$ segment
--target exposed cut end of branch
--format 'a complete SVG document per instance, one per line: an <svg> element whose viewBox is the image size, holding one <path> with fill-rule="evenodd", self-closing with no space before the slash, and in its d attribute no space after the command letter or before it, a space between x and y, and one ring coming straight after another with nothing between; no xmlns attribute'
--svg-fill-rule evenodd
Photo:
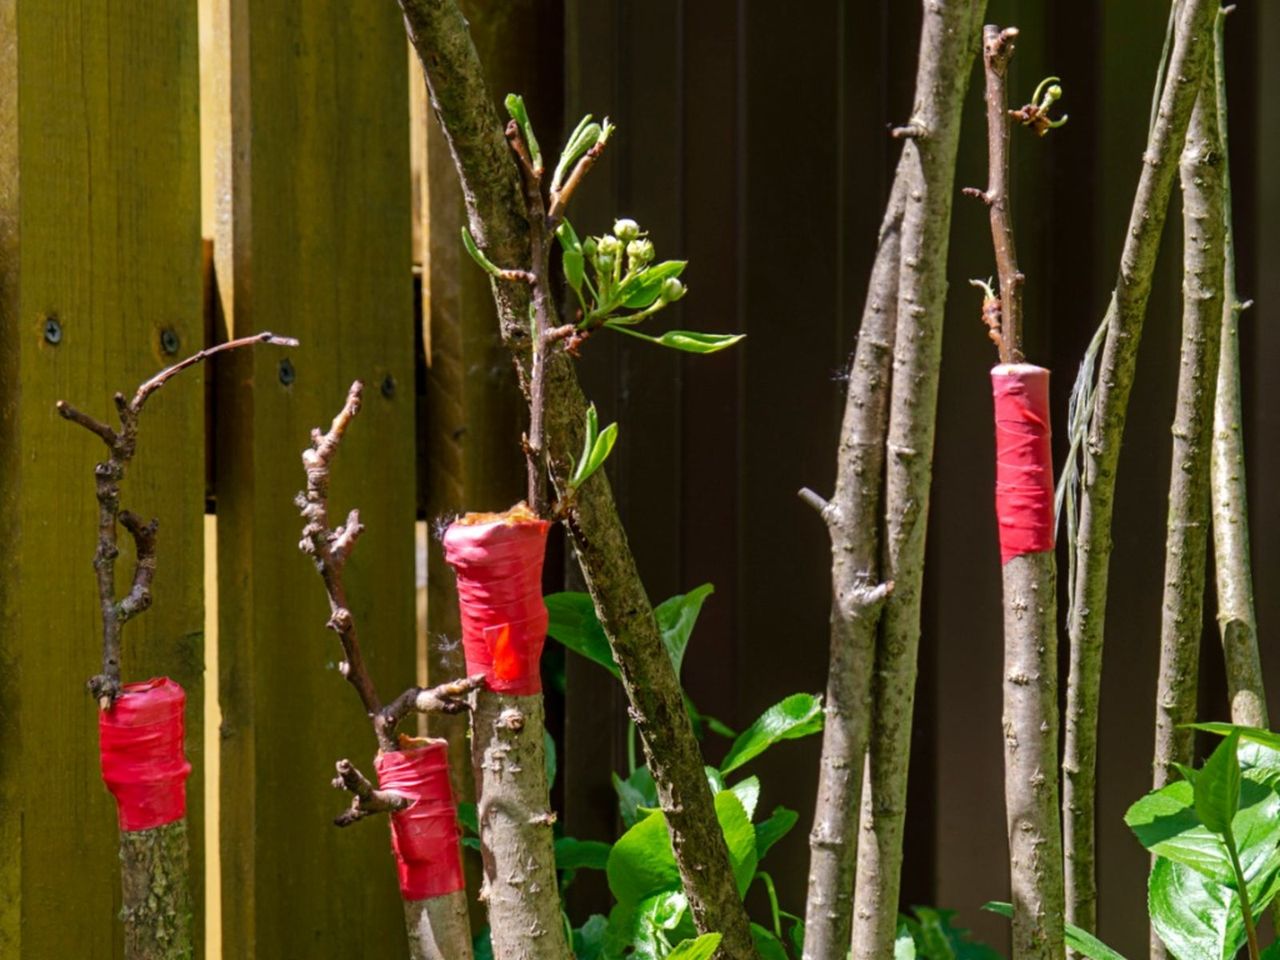
<svg viewBox="0 0 1280 960"><path fill-rule="evenodd" d="M470 694L484 687L485 675L481 673L446 682L432 688L411 687L384 708L375 719L375 725L380 741L393 739L396 728L410 712L427 713L439 713L451 715L471 710Z"/></svg>
<svg viewBox="0 0 1280 960"><path fill-rule="evenodd" d="M372 815L395 812L406 808L410 801L406 798L390 792L378 790L347 758L336 762L337 775L331 782L336 789L344 789L352 795L350 807L333 820L335 826L345 827Z"/></svg>

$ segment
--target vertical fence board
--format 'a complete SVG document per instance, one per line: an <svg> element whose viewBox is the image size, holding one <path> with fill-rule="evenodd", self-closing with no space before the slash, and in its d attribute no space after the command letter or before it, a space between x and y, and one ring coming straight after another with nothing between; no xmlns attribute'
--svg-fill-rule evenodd
<svg viewBox="0 0 1280 960"><path fill-rule="evenodd" d="M225 953L236 958L302 956L314 958L405 952L403 924L384 820L338 831L330 820L347 802L329 786L335 760L347 756L368 772L376 745L357 699L335 668L339 656L319 578L297 548L300 524L292 499L303 479L299 455L311 428L329 422L354 377L366 380L365 406L343 445L333 475L333 516L358 505L367 529L346 571L350 600L374 680L388 700L414 681L414 546L413 341L407 78L403 27L394 5L376 0L318 0L306 4L230 1L219 55L231 72L226 98L209 106L224 117L220 167L230 186L219 190L218 270L228 325L234 335L269 328L297 335L304 344L288 356L270 349L239 356L218 380L217 465L220 685L223 714L221 814Z"/></svg>
<svg viewBox="0 0 1280 960"><path fill-rule="evenodd" d="M104 419L112 412L111 392L131 389L172 359L160 349L160 332L171 328L186 351L202 345L199 214L196 19L194 5L129 5L115 9L63 0L8 0L0 6L0 120L0 450L0 512L8 552L0 580L0 676L0 956L93 958L119 956L117 831L113 803L100 781L95 706L84 693L84 679L100 669L100 628L93 570L96 515L92 468L104 453L100 441L54 415L54 401L62 397ZM168 673L187 689L188 757L199 760L202 741L201 513L203 504L202 375L197 369L154 397L142 420L138 454L123 485L123 506L161 521L153 608L125 629L123 671L127 681ZM202 868L202 783L198 767L188 784L193 889L199 922ZM123 591L132 565L132 548L123 544L117 590ZM45 321L56 318L62 334L56 346L44 338Z"/></svg>

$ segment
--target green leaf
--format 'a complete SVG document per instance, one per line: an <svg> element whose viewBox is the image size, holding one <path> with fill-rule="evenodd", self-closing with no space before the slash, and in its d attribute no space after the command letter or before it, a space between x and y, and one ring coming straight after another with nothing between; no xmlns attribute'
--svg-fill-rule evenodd
<svg viewBox="0 0 1280 960"><path fill-rule="evenodd" d="M658 298L665 280L669 278L679 277L687 265L687 261L664 261L647 267L624 281L619 287L615 297L623 307L631 309L644 309L652 305ZM626 317L618 319L625 321Z"/></svg>
<svg viewBox="0 0 1280 960"><path fill-rule="evenodd" d="M555 742L552 736L544 729L543 733L544 743L544 761L548 790L554 785L557 772L557 759Z"/></svg>
<svg viewBox="0 0 1280 960"><path fill-rule="evenodd" d="M1065 926L1065 940L1068 948L1089 960L1126 960L1123 956L1103 943L1091 934L1068 922ZM1005 902L989 902L982 907L983 910L995 913L1008 919L1012 919L1013 911L1012 904Z"/></svg>
<svg viewBox="0 0 1280 960"><path fill-rule="evenodd" d="M751 776L735 784L729 788L739 799L746 813L748 820L752 819L758 803L760 791L760 782L758 777ZM714 767L706 769L714 771Z"/></svg>
<svg viewBox="0 0 1280 960"><path fill-rule="evenodd" d="M969 930L953 926L954 911L919 906L912 908L915 917L906 921L915 939L917 949L922 960L1003 960L996 951L984 944L973 940Z"/></svg>
<svg viewBox="0 0 1280 960"><path fill-rule="evenodd" d="M619 904L635 904L659 893L679 888L680 878L675 862L665 818L659 810L645 816L623 834L614 845L607 860L606 870L609 888Z"/></svg>
<svg viewBox="0 0 1280 960"><path fill-rule="evenodd" d="M1154 930L1178 960L1232 960L1246 939L1236 893L1229 887L1211 880L1193 869L1164 858L1158 858L1153 866L1149 880L1148 908Z"/></svg>
<svg viewBox="0 0 1280 960"><path fill-rule="evenodd" d="M684 594L676 595L664 601L653 610L663 637L663 642L679 677L690 637L706 598L714 592L714 586L708 583L697 587Z"/></svg>
<svg viewBox="0 0 1280 960"><path fill-rule="evenodd" d="M555 839L554 845L556 866L557 870L572 870L585 869L606 870L611 844L598 841L585 841L567 837Z"/></svg>
<svg viewBox="0 0 1280 960"><path fill-rule="evenodd" d="M1185 725L1189 728L1207 732L1226 737L1234 731L1238 733L1241 739L1267 747L1272 750L1280 752L1280 734L1260 728L1250 727L1218 722L1206 722Z"/></svg>
<svg viewBox="0 0 1280 960"><path fill-rule="evenodd" d="M602 914L592 914L581 927L573 931L573 947L575 960L601 960L608 921Z"/></svg>
<svg viewBox="0 0 1280 960"><path fill-rule="evenodd" d="M772 931L754 922L750 926L751 935L756 952L760 960L790 960L785 948Z"/></svg>
<svg viewBox="0 0 1280 960"><path fill-rule="evenodd" d="M475 835L479 835L478 812L477 804L473 802L459 802L456 807L458 821L465 830Z"/></svg>
<svg viewBox="0 0 1280 960"><path fill-rule="evenodd" d="M721 771L726 774L746 763L780 741L800 738L821 731L823 726L821 696L799 693L791 695L769 709L735 740L720 767Z"/></svg>
<svg viewBox="0 0 1280 960"><path fill-rule="evenodd" d="M551 183L551 191L558 191L562 185L565 176L578 159L597 143L603 133L601 125L593 122L589 114L584 116L568 139L555 169Z"/></svg>
<svg viewBox="0 0 1280 960"><path fill-rule="evenodd" d="M728 790L715 795L714 802L717 818L724 835L740 896L744 894L755 873L757 863L754 828L741 801L733 791Z"/></svg>
<svg viewBox="0 0 1280 960"><path fill-rule="evenodd" d="M1195 811L1202 824L1214 833L1227 837L1231 836L1233 819L1239 807L1241 791L1241 775L1237 755L1240 733L1233 730L1214 751L1196 775L1193 786Z"/></svg>
<svg viewBox="0 0 1280 960"><path fill-rule="evenodd" d="M579 592L563 592L547 595L544 599L549 615L548 634L569 649L602 666L615 676L619 677L619 670L613 659L608 641L596 615L593 602L588 594Z"/></svg>
<svg viewBox="0 0 1280 960"><path fill-rule="evenodd" d="M798 821L799 816L797 812L783 806L777 806L767 819L756 826L756 841L757 859L762 860L770 849L791 831Z"/></svg>
<svg viewBox="0 0 1280 960"><path fill-rule="evenodd" d="M584 258L582 252L578 251L564 251L562 255L562 264L566 280L569 285L580 298L585 275Z"/></svg>
<svg viewBox="0 0 1280 960"><path fill-rule="evenodd" d="M616 441L617 431L617 424L612 424L603 431L599 431L596 407L592 403L587 410L584 432L584 444L581 458L576 464L569 482L572 487L579 487L601 467L611 452Z"/></svg>
<svg viewBox="0 0 1280 960"><path fill-rule="evenodd" d="M641 333L615 320L606 320L605 326L631 336L673 349L699 354L707 354L714 353L732 346L744 338L745 334L727 335L676 330L668 332L656 337Z"/></svg>
<svg viewBox="0 0 1280 960"><path fill-rule="evenodd" d="M512 93L507 95L504 102L509 115L516 121L529 152L533 167L536 172L541 172L543 165L539 145L536 138L522 97L516 94Z"/></svg>
<svg viewBox="0 0 1280 960"><path fill-rule="evenodd" d="M473 260L488 274L494 276L500 273L500 269L490 261L478 247L467 226L461 227L461 234L464 247Z"/></svg>
<svg viewBox="0 0 1280 960"><path fill-rule="evenodd" d="M489 927L485 925L473 940L473 948L474 960L494 960L494 956Z"/></svg>
<svg viewBox="0 0 1280 960"><path fill-rule="evenodd" d="M681 891L666 891L634 904L617 904L610 913L605 935L603 957L612 960L665 960L673 944L697 936L686 899Z"/></svg>
<svg viewBox="0 0 1280 960"><path fill-rule="evenodd" d="M624 825L628 828L633 826L645 815L645 811L658 807L656 787L646 766L642 765L636 768L626 780L620 778L616 773L612 775L612 781L619 800L619 812Z"/></svg>
<svg viewBox="0 0 1280 960"><path fill-rule="evenodd" d="M722 936L718 933L708 933L700 936L695 939L682 941L668 955L667 960L708 960L714 953L719 946Z"/></svg>
<svg viewBox="0 0 1280 960"><path fill-rule="evenodd" d="M906 923L900 921L895 938L893 960L916 960L917 956L915 942Z"/></svg>

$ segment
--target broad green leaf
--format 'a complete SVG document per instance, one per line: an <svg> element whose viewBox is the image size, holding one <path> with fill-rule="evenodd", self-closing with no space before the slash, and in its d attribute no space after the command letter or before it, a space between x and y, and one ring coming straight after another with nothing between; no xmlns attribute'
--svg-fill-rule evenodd
<svg viewBox="0 0 1280 960"><path fill-rule="evenodd" d="M717 817L724 835L740 896L744 894L755 873L757 862L754 828L740 799L732 790L726 790L713 797Z"/></svg>
<svg viewBox="0 0 1280 960"><path fill-rule="evenodd" d="M625 780L616 774L612 774L612 781L619 800L619 812L624 825L629 828L635 825L645 814L646 810L656 808L658 804L656 787L646 766L641 765Z"/></svg>
<svg viewBox="0 0 1280 960"><path fill-rule="evenodd" d="M1234 731L1238 733L1242 740L1262 745L1274 751L1280 752L1280 734L1263 729L1218 722L1187 724L1189 728L1219 735L1225 737Z"/></svg>
<svg viewBox="0 0 1280 960"><path fill-rule="evenodd" d="M686 940L677 945L668 956L666 960L708 960L719 946L722 936L718 933L708 933L691 940Z"/></svg>
<svg viewBox="0 0 1280 960"><path fill-rule="evenodd" d="M821 731L823 724L821 696L799 693L792 695L770 708L754 723L736 739L720 767L721 771L726 774L746 763L780 741L800 738Z"/></svg>
<svg viewBox="0 0 1280 960"><path fill-rule="evenodd" d="M752 819L757 806L760 792L760 782L757 776L752 776L740 781L729 788L739 799L742 804L748 820Z"/></svg>
<svg viewBox="0 0 1280 960"><path fill-rule="evenodd" d="M916 960L917 955L915 943L908 926L900 921L895 938L893 960Z"/></svg>
<svg viewBox="0 0 1280 960"><path fill-rule="evenodd" d="M620 676L607 639L596 615L593 602L588 594L580 592L562 592L548 595L544 599L549 615L547 634L569 649L602 666L615 676Z"/></svg>
<svg viewBox="0 0 1280 960"><path fill-rule="evenodd" d="M1068 922L1065 926L1065 940L1068 948L1089 960L1126 960L1123 956L1103 943L1091 934ZM1013 912L1012 905L1006 902L989 902L981 908L1011 920Z"/></svg>
<svg viewBox="0 0 1280 960"><path fill-rule="evenodd" d="M1233 819L1239 807L1241 791L1241 777L1237 754L1239 731L1232 731L1214 751L1196 775L1193 783L1195 812L1203 825L1216 834L1226 837L1231 836Z"/></svg>
<svg viewBox="0 0 1280 960"><path fill-rule="evenodd" d="M605 321L604 325L623 333L669 348L699 354L710 354L732 346L744 338L746 334L714 334L681 330L669 331L657 337L646 335L612 319Z"/></svg>
<svg viewBox="0 0 1280 960"><path fill-rule="evenodd" d="M1178 960L1227 960L1235 957L1245 939L1241 910L1233 883L1220 883L1187 866L1157 857L1150 875L1148 904L1153 926ZM1271 856L1257 861L1245 871L1253 913L1258 919L1280 891L1280 856L1273 848Z"/></svg>
<svg viewBox="0 0 1280 960"><path fill-rule="evenodd" d="M772 931L754 922L750 926L753 943L760 960L790 960L785 948Z"/></svg>
<svg viewBox="0 0 1280 960"><path fill-rule="evenodd" d="M585 275L584 258L581 250L565 250L562 255L562 264L566 280L570 287L580 296Z"/></svg>
<svg viewBox="0 0 1280 960"><path fill-rule="evenodd" d="M540 171L543 167L539 144L536 138L522 97L513 93L507 95L504 102L508 113L516 122L525 141L535 171Z"/></svg>
<svg viewBox="0 0 1280 960"><path fill-rule="evenodd" d="M665 818L659 810L644 816L621 836L614 845L607 860L606 870L609 888L619 904L635 904L659 893L679 888L680 878L675 862Z"/></svg>
<svg viewBox="0 0 1280 960"><path fill-rule="evenodd" d="M654 611L668 653L679 677L683 660L690 637L706 598L714 592L714 585L707 583L699 586L686 593L671 597L659 604Z"/></svg>
<svg viewBox="0 0 1280 960"><path fill-rule="evenodd" d="M616 297L624 307L631 309L643 309L652 305L658 298L665 280L669 278L678 278L688 263L685 261L664 261L647 267L626 280L619 286Z"/></svg>
<svg viewBox="0 0 1280 960"><path fill-rule="evenodd" d="M573 931L573 947L575 960L602 960L605 936L608 920L602 915L593 913L581 927Z"/></svg>
<svg viewBox="0 0 1280 960"><path fill-rule="evenodd" d="M757 859L762 860L769 850L779 841L788 834L798 821L798 812L782 806L777 806L769 817L756 826L756 839Z"/></svg>
<svg viewBox="0 0 1280 960"><path fill-rule="evenodd" d="M500 269L488 259L475 242L467 226L461 227L461 234L464 247L473 260L488 274L493 275L500 273Z"/></svg>
<svg viewBox="0 0 1280 960"><path fill-rule="evenodd" d="M1177 781L1140 799L1130 807L1124 818L1141 844L1153 853L1185 865L1220 883L1233 884L1234 874L1222 838L1201 824L1194 808L1194 787L1186 781ZM1274 854L1280 841L1280 797L1274 786L1274 772L1267 768L1251 768L1246 770L1240 789L1239 809L1231 823L1243 870L1249 875Z"/></svg>
<svg viewBox="0 0 1280 960"><path fill-rule="evenodd" d="M585 841L567 837L555 839L554 845L556 866L557 870L572 870L585 869L606 870L611 844L598 841Z"/></svg>
<svg viewBox="0 0 1280 960"><path fill-rule="evenodd" d="M603 957L607 960L663 960L669 953L672 945L697 936L686 899L681 891L665 891L637 903L616 905L610 913L604 940Z"/></svg>

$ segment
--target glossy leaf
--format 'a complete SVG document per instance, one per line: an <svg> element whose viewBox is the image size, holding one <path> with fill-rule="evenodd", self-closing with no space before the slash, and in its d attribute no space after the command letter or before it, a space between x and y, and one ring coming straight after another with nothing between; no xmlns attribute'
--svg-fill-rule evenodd
<svg viewBox="0 0 1280 960"><path fill-rule="evenodd" d="M1218 722L1206 722L1186 725L1191 729L1203 731L1219 735L1225 737L1234 731L1238 732L1240 739L1261 745L1280 753L1280 734L1263 729Z"/></svg>
<svg viewBox="0 0 1280 960"><path fill-rule="evenodd" d="M798 812L782 806L777 806L767 819L756 825L756 841L757 859L762 860L770 849L793 829L799 818Z"/></svg>
<svg viewBox="0 0 1280 960"><path fill-rule="evenodd" d="M714 353L732 346L744 338L745 334L715 334L677 330L668 332L656 337L641 333L615 320L607 320L604 325L629 335L669 348L697 354L707 354Z"/></svg>
<svg viewBox="0 0 1280 960"><path fill-rule="evenodd" d="M649 266L627 279L619 287L615 297L623 307L630 309L646 309L658 299L665 281L669 278L678 278L686 267L688 261L665 261Z"/></svg>
<svg viewBox="0 0 1280 960"><path fill-rule="evenodd" d="M563 592L547 595L544 599L549 615L547 634L569 649L605 668L617 678L619 673L607 639L596 615L593 602L588 594L580 592Z"/></svg>
<svg viewBox="0 0 1280 960"><path fill-rule="evenodd" d="M750 776L728 788L739 798L749 821L753 818L757 806L761 788L759 778L755 776Z"/></svg>
<svg viewBox="0 0 1280 960"><path fill-rule="evenodd" d="M541 171L543 167L539 144L536 138L522 96L512 93L506 96L504 103L510 117L516 121L527 147L535 171Z"/></svg>
<svg viewBox="0 0 1280 960"><path fill-rule="evenodd" d="M1213 752L1195 777L1193 785L1194 806L1196 814L1203 825L1216 834L1230 836L1234 817L1239 807L1241 792L1241 775L1237 755L1239 731L1232 731Z"/></svg>
<svg viewBox="0 0 1280 960"><path fill-rule="evenodd" d="M719 769L726 774L748 762L778 742L804 737L822 730L823 716L820 696L800 693L791 695L769 709L735 740Z"/></svg>
<svg viewBox="0 0 1280 960"><path fill-rule="evenodd" d="M730 789L715 796L714 801L717 818L724 835L739 893L743 895L750 884L757 866L755 831L738 796Z"/></svg>
<svg viewBox="0 0 1280 960"><path fill-rule="evenodd" d="M556 866L557 870L572 870L585 869L606 870L611 844L598 841L585 841L567 837L562 837L555 840L554 845Z"/></svg>
<svg viewBox="0 0 1280 960"><path fill-rule="evenodd" d="M681 882L674 858L665 818L659 810L644 816L621 836L614 845L607 860L606 870L609 888L619 904L634 904L665 891L677 889Z"/></svg>
<svg viewBox="0 0 1280 960"><path fill-rule="evenodd" d="M584 442L581 456L576 464L569 482L572 487L579 487L597 471L606 461L614 446L617 435L617 424L612 424L603 430L599 430L598 416L594 403L587 410L584 431Z"/></svg>
<svg viewBox="0 0 1280 960"><path fill-rule="evenodd" d="M708 933L691 940L686 940L677 945L668 956L666 960L709 960L719 946L722 936L718 933Z"/></svg>
<svg viewBox="0 0 1280 960"><path fill-rule="evenodd" d="M487 274L494 275L500 274L500 269L488 259L475 242L467 226L461 227L461 235L465 250L471 257Z"/></svg>
<svg viewBox="0 0 1280 960"><path fill-rule="evenodd" d="M1148 902L1153 925L1161 938L1179 960L1224 960L1235 956L1245 939L1241 909L1233 882L1224 883L1213 880L1191 868L1164 858L1157 858L1149 877ZM1256 860L1244 870L1254 916L1259 918L1280 891L1280 856L1273 847L1270 856Z"/></svg>
<svg viewBox="0 0 1280 960"><path fill-rule="evenodd" d="M701 585L686 593L671 597L659 604L654 611L668 654L679 677L683 660L694 627L706 598L714 592L714 586L708 583Z"/></svg>
<svg viewBox="0 0 1280 960"><path fill-rule="evenodd" d="M665 891L636 903L618 903L610 913L604 939L603 957L608 960L664 960L669 953L672 945L697 936L685 896L679 891Z"/></svg>
<svg viewBox="0 0 1280 960"><path fill-rule="evenodd" d="M1091 934L1068 922L1065 926L1065 939L1067 947L1072 951L1090 960L1126 960L1123 956L1103 943ZM1013 912L1012 905L1006 902L988 902L981 909L995 913L1008 919L1012 919Z"/></svg>
<svg viewBox="0 0 1280 960"><path fill-rule="evenodd" d="M603 130L599 124L592 122L592 116L588 113L579 122L567 140L552 177L551 191L557 191L563 183L564 177L579 158L595 145Z"/></svg>

